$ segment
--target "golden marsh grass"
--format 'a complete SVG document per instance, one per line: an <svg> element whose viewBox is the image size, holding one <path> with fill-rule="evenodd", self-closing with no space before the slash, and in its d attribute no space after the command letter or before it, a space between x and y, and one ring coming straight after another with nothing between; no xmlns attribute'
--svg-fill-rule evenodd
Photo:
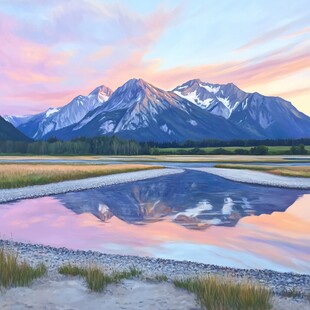
<svg viewBox="0 0 310 310"><path fill-rule="evenodd" d="M16 188L34 185L39 185L70 180L84 179L84 178L101 176L118 173L162 168L158 166L149 166L141 164L118 164L96 165L66 164L17 164L0 164L0 188Z"/></svg>
<svg viewBox="0 0 310 310"><path fill-rule="evenodd" d="M214 166L217 168L221 168L238 169L246 169L250 170L261 171L269 173L276 175L284 176L297 177L301 177L310 178L310 166L281 166L283 167L277 166L269 166L247 165L241 165L233 164L235 165L223 164L219 164Z"/></svg>

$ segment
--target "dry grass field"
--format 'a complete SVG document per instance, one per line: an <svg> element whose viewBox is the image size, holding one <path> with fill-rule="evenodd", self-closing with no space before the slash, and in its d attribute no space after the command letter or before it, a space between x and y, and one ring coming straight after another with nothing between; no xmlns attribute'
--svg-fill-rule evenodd
<svg viewBox="0 0 310 310"><path fill-rule="evenodd" d="M301 177L310 178L310 166L281 166L283 167L277 166L272 166L250 165L239 165L235 164L231 165L227 164L219 164L214 166L217 168L221 168L240 169L245 169L259 171L270 173L276 175L284 176L297 177Z"/></svg>
<svg viewBox="0 0 310 310"><path fill-rule="evenodd" d="M159 169L159 166L149 166L141 164L118 164L96 165L66 164L21 164L12 163L8 164L0 164L0 189L9 188L16 188L33 185L39 185L63 181L81 179L118 173L138 171L152 169Z"/></svg>

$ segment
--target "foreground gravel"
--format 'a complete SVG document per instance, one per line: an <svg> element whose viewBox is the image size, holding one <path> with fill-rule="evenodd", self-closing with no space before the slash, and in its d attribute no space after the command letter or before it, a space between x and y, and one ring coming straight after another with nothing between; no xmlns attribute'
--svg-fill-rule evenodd
<svg viewBox="0 0 310 310"><path fill-rule="evenodd" d="M244 169L237 169L215 168L192 168L192 170L200 171L210 173L224 178L230 180L243 183L256 184L267 186L280 187L284 188L299 189L310 189L310 178L287 177L274 175L268 173L248 170Z"/></svg>
<svg viewBox="0 0 310 310"><path fill-rule="evenodd" d="M77 191L124 183L137 181L180 173L185 171L181 169L167 169L161 169L147 170L135 172L122 173L78 180L74 180L42 185L31 186L14 189L4 189L0 190L0 203L8 202L21 199L33 198L65 193L68 192Z"/></svg>
<svg viewBox="0 0 310 310"><path fill-rule="evenodd" d="M157 275L166 275L170 280L181 277L187 277L204 274L210 274L222 276L227 276L236 279L236 281L245 280L250 280L270 288L276 294L280 294L284 290L290 290L292 289L305 295L309 293L310 285L310 275L276 272L271 270L245 269L238 269L185 261L179 261L145 257L105 254L100 252L76 250L72 250L65 248L56 248L48 246L39 245L16 242L9 240L0 240L0 248L17 251L20 259L24 259L33 265L43 262L48 268L50 278L59 278L58 267L66 263L85 265L94 264L102 267L107 271L117 270L119 271L127 269L133 265L143 272L143 276L153 278Z"/></svg>

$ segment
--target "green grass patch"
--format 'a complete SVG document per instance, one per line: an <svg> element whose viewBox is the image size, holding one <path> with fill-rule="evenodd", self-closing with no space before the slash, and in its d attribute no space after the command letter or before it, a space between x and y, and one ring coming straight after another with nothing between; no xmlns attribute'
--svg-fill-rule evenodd
<svg viewBox="0 0 310 310"><path fill-rule="evenodd" d="M166 275L160 274L162 275L155 275L154 279L156 280L154 281L162 282L166 282L168 281L168 277Z"/></svg>
<svg viewBox="0 0 310 310"><path fill-rule="evenodd" d="M108 284L117 283L124 279L128 279L138 277L143 273L135 267L130 267L129 270L121 271L114 271L109 274L104 272L103 270L96 266L90 266L86 267L68 264L62 266L58 269L59 273L64 275L71 276L80 276L84 278L86 282L88 287L91 291L98 292L102 292Z"/></svg>
<svg viewBox="0 0 310 310"><path fill-rule="evenodd" d="M219 149L225 150L233 154L237 150L251 151L249 150L253 147L251 146L247 147L237 146L234 146L230 147L199 147L199 150L201 150L207 154L205 155L210 155L214 152ZM290 155L291 153L291 146L268 146L268 155ZM189 152L193 150L195 148L185 148L179 147L181 148L156 148L157 151L158 149L159 154L165 155L174 154L178 154L178 152ZM310 151L310 146L305 146L305 148L309 153Z"/></svg>
<svg viewBox="0 0 310 310"><path fill-rule="evenodd" d="M203 309L214 310L224 310L222 309L239 310L247 309L256 310L267 310L271 309L271 293L267 289L257 285L249 283L236 283L229 279L214 277L216 276L208 276L206 277L201 277L175 280L174 283L176 287L188 290L196 295L198 301Z"/></svg>
<svg viewBox="0 0 310 310"><path fill-rule="evenodd" d="M26 286L31 285L32 281L43 276L47 273L47 269L45 265L41 264L36 267L31 267L26 261L18 262L18 256L16 253L4 250L5 249L0 249L0 288L7 288L21 286Z"/></svg>

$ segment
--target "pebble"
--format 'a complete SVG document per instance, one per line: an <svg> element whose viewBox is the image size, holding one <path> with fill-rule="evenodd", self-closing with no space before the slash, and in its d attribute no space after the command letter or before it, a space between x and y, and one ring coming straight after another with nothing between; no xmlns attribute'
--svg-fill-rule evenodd
<svg viewBox="0 0 310 310"><path fill-rule="evenodd" d="M238 169L216 168L211 168L191 168L191 170L201 171L215 175L232 181L251 184L255 184L267 186L296 189L310 189L310 178L293 177L289 177L273 175L268 173L258 171L254 171L243 169L242 170Z"/></svg>
<svg viewBox="0 0 310 310"><path fill-rule="evenodd" d="M66 263L82 265L91 263L100 266L108 271L115 270L121 271L133 266L142 271L144 276L149 277L153 277L156 275L165 275L171 280L176 278L203 275L227 276L238 281L244 280L262 284L270 289L274 294L279 294L283 291L294 290L305 295L309 293L310 287L310 275L284 272L280 272L264 269L240 269L186 261L180 261L158 258L142 257L136 256L107 254L94 251L73 250L66 248L56 248L48 246L18 242L8 240L0 239L0 248L17 251L19 259L28 261L36 265L44 261L50 273L56 274L58 267Z"/></svg>
<svg viewBox="0 0 310 310"><path fill-rule="evenodd" d="M78 180L73 180L43 185L28 186L26 187L14 189L4 189L0 190L0 203L4 203L21 199L26 199L46 196L65 193L69 192L78 191L112 185L143 180L176 174L185 172L183 169L178 169L166 168L164 169L144 170L135 172L121 173L103 176Z"/></svg>

